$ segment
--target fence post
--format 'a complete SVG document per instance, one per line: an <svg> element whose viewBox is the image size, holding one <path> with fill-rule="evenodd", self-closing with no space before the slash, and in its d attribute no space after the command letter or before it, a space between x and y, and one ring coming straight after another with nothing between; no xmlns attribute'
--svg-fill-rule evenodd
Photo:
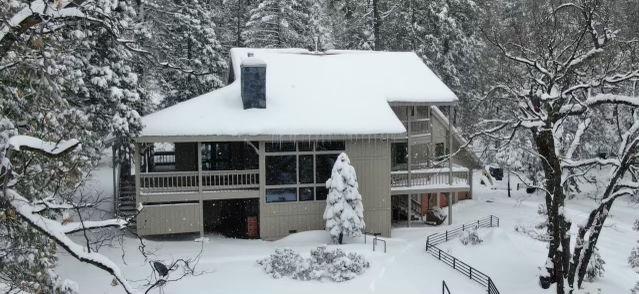
<svg viewBox="0 0 639 294"><path fill-rule="evenodd" d="M448 231L445 231L445 238L447 242L448 240Z"/></svg>
<svg viewBox="0 0 639 294"><path fill-rule="evenodd" d="M456 258L453 258L453 269L456 269Z"/></svg>
<svg viewBox="0 0 639 294"><path fill-rule="evenodd" d="M472 281L472 272L473 268L471 267L469 267L469 277Z"/></svg>
<svg viewBox="0 0 639 294"><path fill-rule="evenodd" d="M490 227L493 227L493 217L494 216L490 215Z"/></svg>
<svg viewBox="0 0 639 294"><path fill-rule="evenodd" d="M462 231L465 231L465 224L463 224L462 227Z"/></svg>
<svg viewBox="0 0 639 294"><path fill-rule="evenodd" d="M491 290L493 287L491 278L489 276L488 281L488 288L487 293L490 294L491 292Z"/></svg>
<svg viewBox="0 0 639 294"><path fill-rule="evenodd" d="M438 259L441 260L441 251L442 250L438 249Z"/></svg>

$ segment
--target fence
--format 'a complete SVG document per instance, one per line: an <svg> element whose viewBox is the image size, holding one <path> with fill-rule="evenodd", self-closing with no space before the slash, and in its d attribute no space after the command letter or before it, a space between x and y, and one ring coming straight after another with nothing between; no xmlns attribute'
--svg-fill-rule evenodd
<svg viewBox="0 0 639 294"><path fill-rule="evenodd" d="M442 294L451 294L445 281L442 281Z"/></svg>
<svg viewBox="0 0 639 294"><path fill-rule="evenodd" d="M458 236L464 231L468 229L477 228L482 228L499 227L499 218L495 216L491 215L489 216L470 223L464 224L455 228L441 233L437 233L427 236L426 245L427 251L429 246L436 245L440 244Z"/></svg>
<svg viewBox="0 0 639 294"><path fill-rule="evenodd" d="M471 228L492 227L499 227L499 218L495 216L491 215L487 217L455 228L441 233L432 234L427 237L426 246L426 252L427 252L439 260L450 266L455 270L463 274L472 280L487 288L487 294L499 294L498 290L491 278L487 275L457 258L435 246L459 236L464 231Z"/></svg>

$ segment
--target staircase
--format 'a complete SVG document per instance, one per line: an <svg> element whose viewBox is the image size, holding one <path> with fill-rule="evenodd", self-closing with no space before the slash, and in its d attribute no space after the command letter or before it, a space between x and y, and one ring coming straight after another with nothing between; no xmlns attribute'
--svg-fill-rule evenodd
<svg viewBox="0 0 639 294"><path fill-rule="evenodd" d="M393 211L398 211L400 218L407 218L408 212L408 208L407 197L403 196L396 196L392 198L392 207ZM410 215L412 220L423 220L422 209L422 205L420 201L418 195L412 195L408 197L411 199L411 211Z"/></svg>
<svg viewBox="0 0 639 294"><path fill-rule="evenodd" d="M136 207L135 194L135 181L133 176L124 176L120 178L118 195L115 200L115 208L116 216L126 218L134 216L137 212ZM135 223L135 218L132 221L133 226Z"/></svg>

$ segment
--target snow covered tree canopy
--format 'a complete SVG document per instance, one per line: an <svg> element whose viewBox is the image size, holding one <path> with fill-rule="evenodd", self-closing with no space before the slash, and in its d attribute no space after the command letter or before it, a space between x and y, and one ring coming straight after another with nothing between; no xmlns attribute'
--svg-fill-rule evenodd
<svg viewBox="0 0 639 294"><path fill-rule="evenodd" d="M341 153L338 157L333 167L330 179L326 181L326 186L329 190L326 202L327 204L323 217L326 222L326 229L330 234L335 243L342 243L343 236L358 236L362 234L365 227L363 210L362 197L358 191L358 187L357 178L354 167L351 165L348 157L345 153Z"/></svg>
<svg viewBox="0 0 639 294"><path fill-rule="evenodd" d="M636 157L639 153L639 99L634 97L636 85L634 80L639 79L639 61L634 57L637 47L638 30L621 30L629 27L615 19L615 15L623 15L622 9L637 9L631 2L619 1L619 5L597 0L582 0L566 2L527 0L520 3L494 10L484 25L488 41L494 50L493 61L506 65L496 75L496 81L484 99L477 101L477 107L484 116L474 127L472 138L480 137L507 157L519 159L534 158L523 164L511 164L519 176L526 173L530 180L524 180L545 193L550 241L546 270L540 274L541 285L545 288L556 282L557 293L564 293L564 287L579 288L587 274L587 266L612 205L617 197L633 196L638 183ZM577 235L570 235L572 222L564 213L567 193L579 193L579 187L588 181L587 173L594 168L608 169L610 175L599 181L606 187L595 197L601 200L593 210L584 224L579 224ZM571 239L576 239L572 248Z"/></svg>

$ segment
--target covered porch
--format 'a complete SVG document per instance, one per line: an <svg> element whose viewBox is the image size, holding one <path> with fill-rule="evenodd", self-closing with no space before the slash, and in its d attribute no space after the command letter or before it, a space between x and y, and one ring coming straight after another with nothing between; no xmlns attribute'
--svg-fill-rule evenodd
<svg viewBox="0 0 639 294"><path fill-rule="evenodd" d="M151 235L171 233L205 233L205 228L214 228L206 224L215 223L226 216L210 213L220 210L208 209L235 199L243 203L258 203L248 201L252 199L259 199L259 187L260 182L258 144L246 142L139 142L136 144L135 161L135 180L136 202L144 207L143 211L138 215L137 222L138 233L142 235ZM242 216L254 222L259 218L259 206L252 205L245 210L251 213Z"/></svg>

